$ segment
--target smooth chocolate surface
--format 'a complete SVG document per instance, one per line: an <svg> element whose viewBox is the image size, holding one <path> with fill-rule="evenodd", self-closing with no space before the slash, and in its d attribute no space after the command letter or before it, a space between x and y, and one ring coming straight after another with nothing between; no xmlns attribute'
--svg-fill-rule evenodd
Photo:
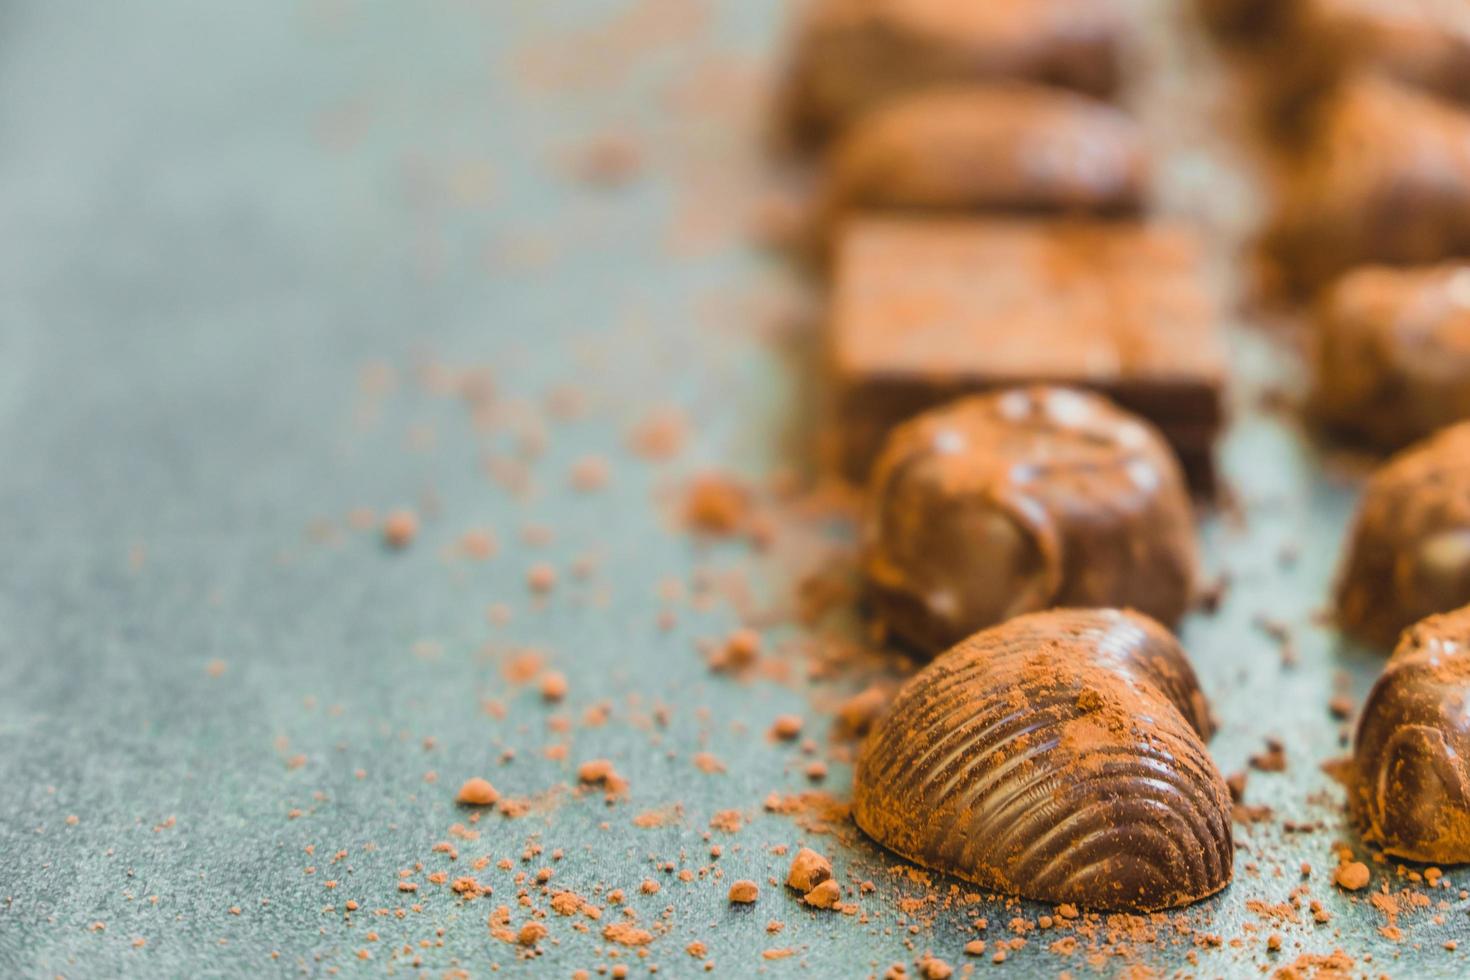
<svg viewBox="0 0 1470 980"><path fill-rule="evenodd" d="M998 210L1031 212L1112 213L1135 211L1143 204L1148 160L1141 131L1126 113L1113 106L1064 90L1017 83L997 83L934 89L895 99L864 117L835 144L828 164L822 223L829 230L842 216L856 209L886 209L955 211Z"/></svg>
<svg viewBox="0 0 1470 980"><path fill-rule="evenodd" d="M968 638L909 680L861 748L855 776L854 817L860 827L882 845L915 862L1008 894L1103 909L1152 910L1189 904L1223 889L1231 880L1233 851L1228 790L1204 745L1212 730L1205 700L1178 642L1162 626L1136 613L1096 609L1057 610L1021 617Z"/></svg>
<svg viewBox="0 0 1470 980"><path fill-rule="evenodd" d="M1375 474L1364 493L1337 593L1338 620L1345 631L1384 648L1392 646L1402 629L1432 614L1450 611L1470 602L1470 423L1456 424L1396 455Z"/></svg>
<svg viewBox="0 0 1470 980"><path fill-rule="evenodd" d="M1353 813L1365 838L1389 854L1416 861L1451 864L1470 862L1470 698L1470 611L1469 607L1421 621L1406 632L1365 704L1356 735L1354 753L1355 782L1349 794Z"/></svg>
<svg viewBox="0 0 1470 980"><path fill-rule="evenodd" d="M1112 606L1137 608L1169 623L1179 619L1190 601L1196 574L1196 550L1190 501L1178 463L1153 427L1093 394L1058 388L1018 388L964 399L925 413L894 430L876 464L867 493L862 530L862 567L873 608L891 632L923 653L936 653L970 634L1011 617L1056 606Z"/></svg>
<svg viewBox="0 0 1470 980"><path fill-rule="evenodd" d="M1025 383L1058 384L1096 389L1157 426L1177 452L1195 486L1208 486L1212 476L1212 446L1224 416L1222 390L1226 371L1215 308L1204 282L1201 256L1194 236L1177 227L1127 222L1031 221L1012 219L961 220L865 217L844 224L837 250L828 339L843 470L863 480L889 429L907 418L962 395Z"/></svg>
<svg viewBox="0 0 1470 980"><path fill-rule="evenodd" d="M983 4L966 0L816 0L798 29L797 50L788 92L790 121L801 136L820 136L840 129L864 112L897 95L947 83L1013 79L1060 86L1107 98L1119 87L1126 20L1117 0L987 0Z"/></svg>
<svg viewBox="0 0 1470 980"><path fill-rule="evenodd" d="M1396 449L1452 423L1470 419L1470 262L1411 268L1367 267L1347 274L1327 292L1317 317L1314 407L1317 415L1331 427L1379 448Z"/></svg>
<svg viewBox="0 0 1470 980"><path fill-rule="evenodd" d="M1385 79L1364 75L1342 84L1324 106L1317 121L1311 148L1292 164L1286 179L1279 212L1266 238L1267 247L1281 267L1284 285L1296 292L1311 292L1352 266L1367 263L1424 264L1470 253L1470 111Z"/></svg>

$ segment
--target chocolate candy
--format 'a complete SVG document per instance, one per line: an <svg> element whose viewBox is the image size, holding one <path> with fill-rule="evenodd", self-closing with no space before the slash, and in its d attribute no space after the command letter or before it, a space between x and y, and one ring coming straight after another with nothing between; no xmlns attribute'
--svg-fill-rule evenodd
<svg viewBox="0 0 1470 980"><path fill-rule="evenodd" d="M1212 445L1223 421L1224 349L1198 243L1193 234L1173 226L1124 222L906 219L888 216L856 218L844 223L838 247L829 338L842 466L853 479L864 479L889 429L914 415L965 394L1028 383L1069 385L1098 391L1155 424L1178 453L1195 487L1209 488L1213 480Z"/></svg>
<svg viewBox="0 0 1470 980"><path fill-rule="evenodd" d="M1070 92L1031 85L1005 83L934 89L896 99L857 122L833 148L823 211L828 228L853 209L1064 211L1078 213L1117 213L1137 210L1142 204L1147 166L1142 135L1134 122L1118 108Z"/></svg>
<svg viewBox="0 0 1470 980"><path fill-rule="evenodd" d="M803 136L819 136L841 128L864 112L897 95L937 85L1001 79L1016 79L1054 85L1107 97L1117 88L1126 24L1117 0L857 0L816 0L799 29L798 49L787 95L792 126Z"/></svg>
<svg viewBox="0 0 1470 980"><path fill-rule="evenodd" d="M1056 610L1021 617L969 637L909 680L859 751L854 788L854 816L859 826L880 844L912 861L998 891L1053 903L1073 903L1095 908L1145 911L1185 905L1217 892L1231 880L1233 852L1230 793L1203 744L1213 731L1205 699L1178 642L1159 624L1137 613L1098 609Z"/></svg>
<svg viewBox="0 0 1470 980"><path fill-rule="evenodd" d="M1316 412L1330 426L1382 449L1397 449L1444 426L1470 418L1470 263L1454 263L1407 269L1369 266L1346 275L1328 293L1317 322L1316 390L1313 401Z"/></svg>
<svg viewBox="0 0 1470 980"><path fill-rule="evenodd" d="M1279 6L1295 8L1291 30L1298 40L1295 51L1308 50L1320 85L1328 85L1349 74L1367 68L1454 99L1470 102L1470 7L1462 0L1293 0L1285 5L1276 0Z"/></svg>
<svg viewBox="0 0 1470 980"><path fill-rule="evenodd" d="M1060 605L1133 607L1171 623L1183 613L1191 596L1197 566L1191 506L1178 465L1154 429L1095 395L1067 389L1036 387L967 398L924 414L895 430L872 473L862 527L862 566L873 607L893 633L925 654L939 651L976 631L1016 615Z"/></svg>
<svg viewBox="0 0 1470 980"><path fill-rule="evenodd" d="M1392 855L1416 861L1438 863L1470 863L1470 705L1470 611L1469 607L1423 620L1406 632L1366 701L1357 731L1354 750L1354 781L1350 791L1350 807L1365 839Z"/></svg>
<svg viewBox="0 0 1470 980"><path fill-rule="evenodd" d="M1285 287L1302 292L1315 290L1351 266L1372 262L1400 265L1435 262L1452 256L1470 254L1470 112L1417 91L1370 75L1342 83L1324 109L1311 150L1293 165L1287 177L1285 199L1264 244L1279 262Z"/></svg>
<svg viewBox="0 0 1470 980"><path fill-rule="evenodd" d="M1426 616L1455 609L1470 601L1470 423L1459 423L1396 455L1373 476L1364 494L1337 594L1338 620L1344 630L1368 642L1391 647L1401 630Z"/></svg>

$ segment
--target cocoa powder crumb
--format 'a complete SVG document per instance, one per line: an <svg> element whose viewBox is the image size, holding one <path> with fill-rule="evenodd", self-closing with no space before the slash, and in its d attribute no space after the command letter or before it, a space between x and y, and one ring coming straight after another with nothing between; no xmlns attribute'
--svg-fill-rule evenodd
<svg viewBox="0 0 1470 980"><path fill-rule="evenodd" d="M410 510L397 510L387 516L382 526L383 539L386 545L395 549L403 549L412 543L417 534L419 526L417 515Z"/></svg>
<svg viewBox="0 0 1470 980"><path fill-rule="evenodd" d="M493 805L499 798L499 794L488 780L481 777L472 777L464 782L460 788L456 797L456 802L466 805L477 806L486 806Z"/></svg>
<svg viewBox="0 0 1470 980"><path fill-rule="evenodd" d="M1342 864L1334 871L1333 882L1345 890L1354 891L1361 889L1369 883L1371 875L1369 870L1365 863L1353 861Z"/></svg>
<svg viewBox="0 0 1470 980"><path fill-rule="evenodd" d="M746 879L741 879L734 882L729 889L728 896L729 902L736 904L750 904L757 901L759 894L759 886L753 881Z"/></svg>
<svg viewBox="0 0 1470 980"><path fill-rule="evenodd" d="M811 891L820 884L832 878L832 867L830 861L824 856L808 848L803 847L796 854L790 867L787 878L787 886L804 894Z"/></svg>

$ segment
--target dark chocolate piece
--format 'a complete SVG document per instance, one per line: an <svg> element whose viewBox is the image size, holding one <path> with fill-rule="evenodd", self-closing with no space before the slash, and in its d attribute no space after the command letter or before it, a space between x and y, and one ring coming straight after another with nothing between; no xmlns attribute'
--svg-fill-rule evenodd
<svg viewBox="0 0 1470 980"><path fill-rule="evenodd" d="M1351 809L1365 839L1392 855L1424 863L1470 863L1470 665L1470 611L1469 607L1423 620L1406 632L1366 701L1357 730L1354 752L1354 783L1350 792Z"/></svg>
<svg viewBox="0 0 1470 980"><path fill-rule="evenodd" d="M1470 111L1380 78L1363 75L1341 85L1321 112L1312 147L1289 168L1280 211L1266 237L1266 247L1279 266L1284 286L1295 292L1311 292L1352 266L1373 262L1398 265L1423 264L1470 253Z"/></svg>
<svg viewBox="0 0 1470 980"><path fill-rule="evenodd" d="M1189 605L1196 576L1196 550L1190 500L1177 461L1153 427L1093 394L1058 388L1019 388L960 400L921 415L893 431L872 473L862 526L862 566L871 602L892 633L924 653L938 652L974 632L1016 615L1057 606L1133 607L1167 622L1177 621Z"/></svg>
<svg viewBox="0 0 1470 980"><path fill-rule="evenodd" d="M811 138L837 131L866 111L895 96L938 85L1008 79L1050 84L1108 98L1118 87L1127 24L1117 0L844 0L820 0L812 4L800 28L788 95L790 121L799 136Z"/></svg>
<svg viewBox="0 0 1470 980"><path fill-rule="evenodd" d="M1448 428L1393 457L1373 476L1363 496L1338 589L1337 600L1339 623L1345 631L1375 645L1390 647L1404 628L1430 615L1455 609L1470 602L1470 422Z"/></svg>
<svg viewBox="0 0 1470 980"><path fill-rule="evenodd" d="M1321 306L1316 333L1316 382L1313 403L1317 416L1334 428L1381 449L1398 449L1449 424L1470 419L1470 263L1455 263L1411 268L1367 267L1350 273L1332 287Z"/></svg>
<svg viewBox="0 0 1470 980"><path fill-rule="evenodd" d="M1293 0L1277 5L1291 9L1293 49L1309 56L1297 58L1299 76L1311 90L1320 91L1355 72L1370 70L1452 99L1470 102L1470 6L1463 0Z"/></svg>
<svg viewBox="0 0 1470 980"><path fill-rule="evenodd" d="M828 167L822 223L830 229L844 214L856 209L947 210L1002 210L1028 212L1108 213L1137 212L1143 201L1147 166L1142 134L1136 124L1120 109L1074 93L1032 85L1001 83L934 89L894 100L857 122L834 147Z"/></svg>
<svg viewBox="0 0 1470 980"><path fill-rule="evenodd" d="M1025 383L1061 384L1097 390L1155 424L1178 453L1195 487L1208 488L1213 478L1212 445L1223 420L1224 357L1213 301L1204 286L1201 256L1194 236L1176 227L1118 222L912 219L865 216L846 222L839 237L829 337L843 469L854 479L864 479L888 429L919 412L965 394Z"/></svg>
<svg viewBox="0 0 1470 980"><path fill-rule="evenodd" d="M861 748L855 776L853 814L859 826L879 843L909 860L1007 894L1103 909L1146 911L1185 905L1220 891L1231 880L1233 851L1229 791L1203 744L1213 730L1205 700L1179 644L1163 627L1138 613L1097 609L1057 610L1021 617L966 639L909 680Z"/></svg>

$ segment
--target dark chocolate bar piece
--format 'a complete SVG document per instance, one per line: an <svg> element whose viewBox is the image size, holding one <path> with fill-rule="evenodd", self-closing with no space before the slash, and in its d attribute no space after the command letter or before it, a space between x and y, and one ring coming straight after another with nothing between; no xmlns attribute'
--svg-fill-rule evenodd
<svg viewBox="0 0 1470 980"><path fill-rule="evenodd" d="M1215 306L1205 284L1197 239L1178 227L1120 222L964 220L862 217L844 224L838 242L828 338L841 466L851 477L863 480L889 429L911 416L959 396L1020 384L1052 384L1096 390L1156 426L1179 455L1195 488L1208 489L1213 479L1212 446L1224 419L1222 392L1226 371Z"/></svg>

